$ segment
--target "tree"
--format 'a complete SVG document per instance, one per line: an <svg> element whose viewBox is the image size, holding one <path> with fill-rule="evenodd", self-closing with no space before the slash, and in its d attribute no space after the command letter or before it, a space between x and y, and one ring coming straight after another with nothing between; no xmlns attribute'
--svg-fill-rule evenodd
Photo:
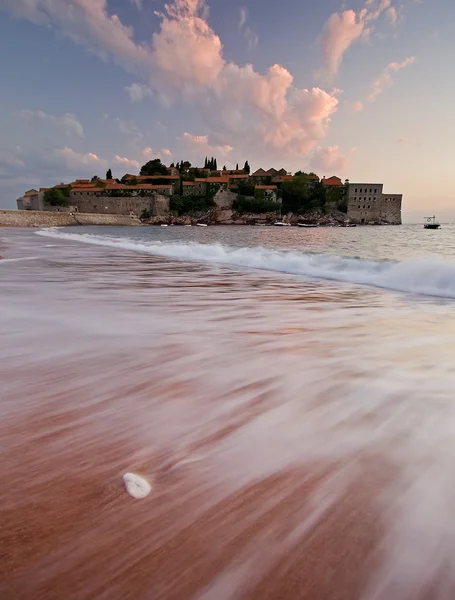
<svg viewBox="0 0 455 600"><path fill-rule="evenodd" d="M224 171L228 170L226 169L226 165L223 166L223 171Z"/></svg>
<svg viewBox="0 0 455 600"><path fill-rule="evenodd" d="M108 169L106 173L106 180L112 180L113 178L111 169Z"/></svg>
<svg viewBox="0 0 455 600"><path fill-rule="evenodd" d="M239 169L239 165L237 162L236 167L237 172Z"/></svg>
<svg viewBox="0 0 455 600"><path fill-rule="evenodd" d="M206 155L204 165L204 169L207 169L208 167L208 159Z"/></svg>
<svg viewBox="0 0 455 600"><path fill-rule="evenodd" d="M175 168L175 165L173 161L170 166L170 168Z"/></svg>
<svg viewBox="0 0 455 600"><path fill-rule="evenodd" d="M148 162L141 167L140 174L142 176L167 175L168 173L167 166L163 165L160 159L156 158Z"/></svg>
<svg viewBox="0 0 455 600"><path fill-rule="evenodd" d="M61 190L56 188L49 188L44 194L44 202L53 206L67 206L69 201L65 197Z"/></svg>
<svg viewBox="0 0 455 600"><path fill-rule="evenodd" d="M244 172L248 174L250 174L250 167L248 161L246 161L244 167Z"/></svg>
<svg viewBox="0 0 455 600"><path fill-rule="evenodd" d="M215 157L214 162L214 169L212 169L216 171L217 169L218 171L217 166L217 161Z"/></svg>

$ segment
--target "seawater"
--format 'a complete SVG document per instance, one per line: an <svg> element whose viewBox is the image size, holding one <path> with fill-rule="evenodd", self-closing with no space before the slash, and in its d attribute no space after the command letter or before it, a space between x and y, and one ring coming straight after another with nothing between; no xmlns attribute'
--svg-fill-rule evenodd
<svg viewBox="0 0 455 600"><path fill-rule="evenodd" d="M0 396L0 440L4 449L0 495L1 543L4 553L0 589L3 598L244 598L449 599L455 596L455 479L452 474L455 452L455 336L455 228L450 225L432 233L416 226L397 227L304 229L259 227L157 228L70 228L38 231L0 230ZM137 502L126 494L121 477L127 472L138 472L152 483L150 496Z"/></svg>

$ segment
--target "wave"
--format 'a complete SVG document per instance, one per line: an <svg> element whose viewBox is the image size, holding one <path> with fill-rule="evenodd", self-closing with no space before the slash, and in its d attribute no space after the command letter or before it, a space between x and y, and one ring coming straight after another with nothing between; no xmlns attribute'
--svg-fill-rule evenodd
<svg viewBox="0 0 455 600"><path fill-rule="evenodd" d="M154 242L135 241L127 238L115 238L84 234L66 233L55 228L34 232L42 236L81 242L177 259L230 265L264 270L315 278L365 285L416 294L455 299L455 263L443 260L412 259L400 261L379 261L325 254L312 254L295 251L274 250L261 247L245 247L239 248L214 244Z"/></svg>
<svg viewBox="0 0 455 600"><path fill-rule="evenodd" d="M39 257L32 256L30 257L11 258L5 259L1 259L0 257L0 265L3 264L19 262L33 260L37 260L38 258Z"/></svg>

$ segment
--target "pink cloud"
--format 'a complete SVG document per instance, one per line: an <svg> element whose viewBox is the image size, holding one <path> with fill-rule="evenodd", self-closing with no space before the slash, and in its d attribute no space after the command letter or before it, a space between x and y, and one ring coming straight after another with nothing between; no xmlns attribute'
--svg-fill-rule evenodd
<svg viewBox="0 0 455 600"><path fill-rule="evenodd" d="M368 97L369 101L373 101L383 92L385 88L390 86L393 82L392 77L392 73L397 72L411 65L415 62L415 57L414 56L406 58L402 63L393 62L389 63L383 71L380 76L373 81L371 85L371 91Z"/></svg>
<svg viewBox="0 0 455 600"><path fill-rule="evenodd" d="M364 107L364 105L362 101L356 101L351 104L351 109L355 112L359 112L363 111Z"/></svg>
<svg viewBox="0 0 455 600"><path fill-rule="evenodd" d="M76 171L79 168L85 167L104 168L107 166L107 162L103 159L99 158L96 154L90 152L86 153L80 153L68 147L64 147L56 149L52 152L52 156L62 161L63 164L72 170Z"/></svg>
<svg viewBox="0 0 455 600"><path fill-rule="evenodd" d="M117 155L114 157L114 161L115 165L120 166L128 170L135 169L135 170L139 170L140 166L138 161L130 159Z"/></svg>
<svg viewBox="0 0 455 600"><path fill-rule="evenodd" d="M337 90L329 92L317 87L311 89L295 88L293 75L283 66L273 65L263 74L255 71L252 65L240 66L224 59L222 42L207 22L207 6L204 0L179 0L166 4L161 19L160 30L154 34L150 44L134 42L133 29L123 25L118 16L109 14L107 0L7 0L3 0L3 6L11 13L52 27L104 59L110 58L129 72L141 77L144 83L131 85L127 90L134 102L154 94L167 102L183 100L202 112L214 146L227 148L235 145L249 153L261 148L265 152L298 158L319 145L327 133L331 119L338 107ZM344 41L332 46L332 65L338 66L341 56L353 40L365 33L367 15L356 16L352 11L346 11L338 20L349 30Z"/></svg>
<svg viewBox="0 0 455 600"><path fill-rule="evenodd" d="M396 8L394 7L389 7L386 12L386 15L389 22L393 25L397 23L398 19L398 13Z"/></svg>
<svg viewBox="0 0 455 600"><path fill-rule="evenodd" d="M319 147L316 148L312 156L311 163L313 169L320 172L326 172L330 174L329 176L334 173L345 173L348 165L348 159L340 153L340 150L338 146L334 145L335 146L329 146L325 148Z"/></svg>
<svg viewBox="0 0 455 600"><path fill-rule="evenodd" d="M348 9L341 12L332 14L325 23L321 39L323 51L325 73L330 77L336 75L341 64L344 55L354 42L363 39L367 39L371 33L372 29L372 24L383 12L391 10L391 0L380 0L377 4L375 0L367 0L364 7L357 14L353 9Z"/></svg>
<svg viewBox="0 0 455 600"><path fill-rule="evenodd" d="M398 144L403 144L407 142L407 138L405 137L400 137L397 141Z"/></svg>

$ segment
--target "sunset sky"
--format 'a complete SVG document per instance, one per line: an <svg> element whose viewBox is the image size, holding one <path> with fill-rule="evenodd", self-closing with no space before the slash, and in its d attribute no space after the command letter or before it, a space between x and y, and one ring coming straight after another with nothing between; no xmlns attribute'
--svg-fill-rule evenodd
<svg viewBox="0 0 455 600"><path fill-rule="evenodd" d="M177 0L166 4L160 0L0 0L1 90L0 207L15 207L15 199L28 189L103 174L109 166L116 176L135 172L150 158L159 157L167 164L185 159L196 165L212 154L230 169L248 160L253 168L285 167L289 171L314 170L321 176L337 175L358 182L384 182L386 192L403 194L404 217L407 221L433 211L441 218L455 217L455 180L452 174L455 155L455 121L451 107L454 94L453 74L455 3L451 0L221 0Z"/></svg>

